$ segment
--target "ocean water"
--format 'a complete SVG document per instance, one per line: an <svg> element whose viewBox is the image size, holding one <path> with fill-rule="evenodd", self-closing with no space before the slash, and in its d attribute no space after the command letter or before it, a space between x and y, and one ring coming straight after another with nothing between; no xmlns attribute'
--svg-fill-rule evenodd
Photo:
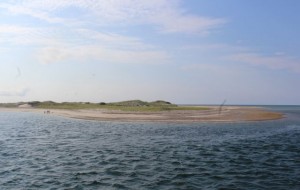
<svg viewBox="0 0 300 190"><path fill-rule="evenodd" d="M238 123L209 123L187 124L139 123L86 121L33 113L0 112L0 189L126 189L283 189L295 190L300 189L300 107L268 107L286 113L286 118L281 120L273 121Z"/></svg>

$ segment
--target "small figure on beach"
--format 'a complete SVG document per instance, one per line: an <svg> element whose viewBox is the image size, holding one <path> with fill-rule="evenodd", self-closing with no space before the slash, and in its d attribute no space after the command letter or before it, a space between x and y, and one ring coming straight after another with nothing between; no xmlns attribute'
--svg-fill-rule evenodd
<svg viewBox="0 0 300 190"><path fill-rule="evenodd" d="M218 110L219 116L221 114L223 106L224 106L226 102L226 98L219 107L219 112Z"/></svg>

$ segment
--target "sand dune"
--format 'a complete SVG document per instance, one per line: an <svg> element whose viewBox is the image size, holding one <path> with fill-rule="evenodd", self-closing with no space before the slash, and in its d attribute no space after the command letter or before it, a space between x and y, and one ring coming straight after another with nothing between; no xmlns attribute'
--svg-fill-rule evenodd
<svg viewBox="0 0 300 190"><path fill-rule="evenodd" d="M51 114L66 117L73 118L90 120L111 121L128 121L135 122L133 121L150 122L184 122L182 123L191 122L232 122L255 121L272 120L279 119L283 118L283 114L266 110L262 108L254 107L228 106L224 107L220 113L219 108L214 106L210 106L208 110L169 111L153 112L129 112L114 110L95 109L93 110L64 110L56 109L50 110ZM32 108L12 108L8 109L4 108L1 108L0 111L10 111L33 112L37 112L43 114L45 110Z"/></svg>

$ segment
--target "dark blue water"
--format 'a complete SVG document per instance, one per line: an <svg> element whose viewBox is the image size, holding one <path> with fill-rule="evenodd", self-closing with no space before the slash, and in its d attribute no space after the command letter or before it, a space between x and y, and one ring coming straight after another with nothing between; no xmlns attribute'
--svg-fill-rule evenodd
<svg viewBox="0 0 300 190"><path fill-rule="evenodd" d="M282 120L263 122L214 124L203 123L197 124L128 123L85 121L31 113L16 113L0 112L0 189L290 189L300 189L300 108L280 107L280 111L287 113L287 118Z"/></svg>

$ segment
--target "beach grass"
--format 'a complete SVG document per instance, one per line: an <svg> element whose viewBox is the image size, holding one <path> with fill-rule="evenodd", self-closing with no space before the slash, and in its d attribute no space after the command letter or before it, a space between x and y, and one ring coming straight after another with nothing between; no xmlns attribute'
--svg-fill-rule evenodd
<svg viewBox="0 0 300 190"><path fill-rule="evenodd" d="M104 105L91 103L87 104L77 103L60 103L58 104L42 104L34 107L37 107L35 108L48 109L68 109L72 110L81 109L98 109L117 110L122 111L143 112L155 112L162 111L183 110L205 110L210 109L205 107L184 106L179 106L169 105L171 106L165 105L152 105L136 106L116 105L112 104L108 104Z"/></svg>
<svg viewBox="0 0 300 190"><path fill-rule="evenodd" d="M157 112L162 111L185 110L206 110L210 109L206 107L192 106L179 106L175 104L171 104L170 102L160 100L152 102L147 102L139 100L132 100L128 101L110 103L106 103L102 102L98 103L82 102L65 102L59 103L51 101L39 102L40 101L26 102L21 104L28 104L34 108L45 109L64 109L69 110L90 109L97 109L116 110L120 111L139 112ZM14 103L16 104L0 104L0 107L18 107L20 104Z"/></svg>

